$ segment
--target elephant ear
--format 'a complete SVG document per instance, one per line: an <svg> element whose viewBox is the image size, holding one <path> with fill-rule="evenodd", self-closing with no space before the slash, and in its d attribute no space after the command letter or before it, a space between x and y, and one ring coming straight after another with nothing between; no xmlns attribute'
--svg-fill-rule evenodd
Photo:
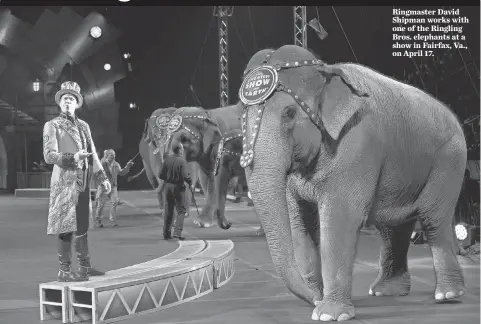
<svg viewBox="0 0 481 324"><path fill-rule="evenodd" d="M326 78L326 82L320 94L319 107L319 113L325 128L329 134L334 140L338 139L343 128L354 115L362 106L362 102L357 98L362 97L369 97L368 94L357 89L353 86L347 76L341 68L327 65L318 66L318 71Z"/></svg>

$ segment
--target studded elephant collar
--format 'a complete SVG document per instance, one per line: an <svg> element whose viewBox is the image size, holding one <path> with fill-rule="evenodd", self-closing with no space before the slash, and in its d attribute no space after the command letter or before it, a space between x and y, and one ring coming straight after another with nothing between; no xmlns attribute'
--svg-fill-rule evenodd
<svg viewBox="0 0 481 324"><path fill-rule="evenodd" d="M244 80L239 90L239 97L244 105L244 111L241 118L243 141L243 152L240 159L240 163L242 167L246 168L252 163L254 155L254 146L257 139L259 129L266 100L270 98L273 93L277 91L282 91L290 95L298 104L320 131L325 130L320 117L297 93L279 80L278 72L285 69L294 68L305 66L316 66L318 71L328 77L332 77L332 74L339 75L357 96L366 96L368 95L354 88L349 82L343 71L339 67L328 66L322 61L317 59L313 60L303 60L291 61L269 65L268 63L272 55L277 50L274 50L267 54L261 66L244 72ZM250 141L247 141L247 112L250 107L255 105L258 107Z"/></svg>
<svg viewBox="0 0 481 324"><path fill-rule="evenodd" d="M223 155L226 154L226 155L239 156L242 154L240 153L228 150L224 147L226 143L237 138L241 138L243 137L242 132L241 130L235 130L224 134L219 143L217 152L216 156L216 160L214 168L214 173L215 177L218 173L218 170L220 165L220 161Z"/></svg>

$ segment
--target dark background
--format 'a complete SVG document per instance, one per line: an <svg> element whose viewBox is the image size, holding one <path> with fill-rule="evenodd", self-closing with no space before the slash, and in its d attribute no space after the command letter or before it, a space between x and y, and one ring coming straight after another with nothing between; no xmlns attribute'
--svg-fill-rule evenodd
<svg viewBox="0 0 481 324"><path fill-rule="evenodd" d="M85 16L92 11L97 11L105 16L110 24L121 30L123 34L118 42L122 50L132 53L133 72L129 75L116 95L122 101L119 119L119 128L124 136L122 149L118 150L117 156L122 164L135 155L145 119L156 109L169 106L197 105L192 94L188 89L191 84L204 109L219 107L219 66L217 16L213 18L213 6L169 7L165 6L149 7L74 7L75 11ZM319 7L307 6L307 20L317 17L329 35L322 42L308 26L308 46L328 63L343 62L358 62L423 89L447 104L458 116L461 122L479 115L479 60L480 21L479 6L460 7L460 15L468 17L471 23L462 25L469 50L436 50L434 58L392 57L392 7L349 7ZM237 6L229 20L229 56L230 104L235 103L243 69L251 56L260 49L293 43L293 6ZM479 160L479 119L465 127L471 159ZM12 13L20 18L33 23L46 7L12 7ZM129 101L135 101L140 109L128 109ZM141 169L141 160L137 158L134 172ZM396 7L402 9L424 9L428 7ZM120 186L127 186L123 180ZM47 7L55 11L59 8Z"/></svg>

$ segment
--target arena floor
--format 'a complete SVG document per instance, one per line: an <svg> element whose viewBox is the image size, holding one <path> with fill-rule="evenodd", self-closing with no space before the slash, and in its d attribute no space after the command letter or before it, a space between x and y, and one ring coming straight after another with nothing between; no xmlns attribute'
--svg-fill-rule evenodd
<svg viewBox="0 0 481 324"><path fill-rule="evenodd" d="M255 235L259 222L253 209L244 203L228 203L226 215L233 223L232 229L225 231L217 228L199 229L194 227L192 220L196 212L194 208L185 223L185 236L189 239L232 239L235 244L235 274L229 283L212 293L191 302L154 313L143 315L119 322L126 324L161 324L199 323L220 324L311 323L312 308L290 294L275 272L265 239ZM434 278L430 249L425 245L410 245L409 262L412 275L412 288L409 297L371 297L367 294L370 283L376 278L380 241L379 236L363 233L354 272L353 303L356 307L357 315L353 323L399 324L404 323L429 324L474 324L480 322L480 273L479 258L459 258L464 269L468 293L457 302L437 305L433 300ZM55 238L46 236L47 199L21 199L10 196L0 196L0 323L7 324L61 323L61 321L39 321L38 284L55 280L57 272L56 245ZM123 191L118 194L125 203L119 207L119 227L89 230L89 241L93 265L106 271L146 261L173 251L178 246L175 241L166 242L162 238L161 220L157 217L158 209L154 194L150 191ZM199 196L198 205L203 205L205 201Z"/></svg>

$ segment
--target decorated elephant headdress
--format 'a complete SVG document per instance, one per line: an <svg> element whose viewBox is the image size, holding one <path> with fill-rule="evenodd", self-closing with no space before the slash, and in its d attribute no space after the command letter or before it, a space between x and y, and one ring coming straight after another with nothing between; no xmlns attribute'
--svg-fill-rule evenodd
<svg viewBox="0 0 481 324"><path fill-rule="evenodd" d="M158 154L160 149L164 149L169 139L168 125L173 115L170 113L163 113L159 114L155 114L149 118L145 121L144 134L144 140L155 147L153 154Z"/></svg>
<svg viewBox="0 0 481 324"><path fill-rule="evenodd" d="M244 150L241 157L241 166L246 167L252 163L254 154L253 150L259 129L266 101L276 93L281 91L290 95L307 115L313 124L322 131L327 130L320 114L319 106L309 106L304 98L307 95L304 90L308 81L302 78L300 74L294 76L285 72L290 69L305 67L311 67L310 73L317 73L325 78L324 86L329 83L334 76L339 76L346 86L356 95L360 97L368 97L366 93L358 90L353 86L345 73L338 67L326 64L304 48L293 45L287 45L275 50L263 50L256 53L251 59L244 73L244 79L239 91L239 97L244 106L244 111L242 115L242 129L244 145ZM247 110L253 106L257 106L257 115L253 127L251 140L247 141L246 135L247 131Z"/></svg>
<svg viewBox="0 0 481 324"><path fill-rule="evenodd" d="M219 127L210 117L208 112L201 107L183 107L178 109L172 117L169 123L168 128L169 139L176 132L181 129L185 130L189 133L197 140L201 143L205 152L214 141L215 137L221 138ZM190 119L190 120L194 119L205 122L209 124L214 127L206 128L201 132L186 125L185 121Z"/></svg>

